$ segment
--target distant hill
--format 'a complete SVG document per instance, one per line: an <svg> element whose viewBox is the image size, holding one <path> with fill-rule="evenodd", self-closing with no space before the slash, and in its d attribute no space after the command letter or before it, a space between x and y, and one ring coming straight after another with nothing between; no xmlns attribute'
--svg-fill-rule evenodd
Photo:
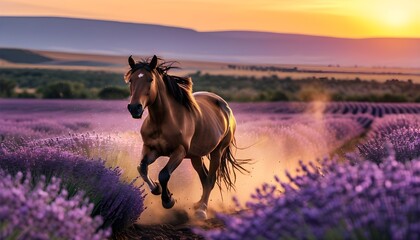
<svg viewBox="0 0 420 240"><path fill-rule="evenodd" d="M96 61L84 60L76 60L72 61L68 60L59 60L45 56L35 51L24 49L0 48L0 60L4 60L10 63L23 64L38 64L64 66L91 66L95 67L106 66L115 66L117 65L107 62Z"/></svg>
<svg viewBox="0 0 420 240"><path fill-rule="evenodd" d="M12 63L16 63L35 64L39 64L47 62L54 60L52 59L44 56L33 52L28 50L16 49L1 49L0 47L0 59L2 59Z"/></svg>
<svg viewBox="0 0 420 240"><path fill-rule="evenodd" d="M385 38L351 39L264 32L240 31L200 32L191 29L171 27L156 25L67 18L45 17L0 17L0 47L33 49L59 51L127 55L133 54L140 55L150 55L155 54L171 58L233 62L260 63L323 64L384 66L420 67L420 39L411 38Z"/></svg>

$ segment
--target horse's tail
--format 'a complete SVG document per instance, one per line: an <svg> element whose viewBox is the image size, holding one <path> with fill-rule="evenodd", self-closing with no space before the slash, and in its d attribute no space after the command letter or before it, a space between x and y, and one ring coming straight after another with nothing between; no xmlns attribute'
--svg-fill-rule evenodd
<svg viewBox="0 0 420 240"><path fill-rule="evenodd" d="M237 148L235 138L233 137L231 142L222 154L220 166L218 170L217 179L217 183L220 189L222 188L222 181L229 192L231 189L235 190L236 174L236 170L243 174L248 173L250 171L243 167L243 165L251 163L251 159L236 159L233 155L232 150Z"/></svg>

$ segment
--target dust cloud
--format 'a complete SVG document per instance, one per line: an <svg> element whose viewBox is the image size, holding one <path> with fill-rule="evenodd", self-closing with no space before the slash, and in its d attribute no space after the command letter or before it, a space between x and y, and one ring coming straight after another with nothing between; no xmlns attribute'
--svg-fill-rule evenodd
<svg viewBox="0 0 420 240"><path fill-rule="evenodd" d="M304 162L315 161L328 155L338 145L330 143L336 141L331 131L327 131L322 113L325 106L323 103L314 103L309 113L292 115L264 114L257 116L249 116L245 114L237 114L238 125L236 133L237 146L244 149L236 150L236 159L252 159L253 163L246 166L250 174L237 174L236 191L228 192L224 189L220 192L217 185L212 192L209 204L208 217L213 218L216 212L230 212L236 206L232 200L234 196L243 204L250 199L251 194L264 183L275 183L274 176L278 176L282 181L287 181L285 174L286 170L293 175L298 167L300 159ZM151 194L149 189L145 189L147 194L145 201L146 210L142 213L139 222L143 224L152 224L173 223L182 224L194 219L193 204L201 198L202 188L197 174L192 167L190 159L185 159L172 175L169 184L169 188L176 200L174 208L169 210L162 208L160 196L155 196ZM152 179L157 179L158 174L169 159L162 157L149 167L149 172Z"/></svg>

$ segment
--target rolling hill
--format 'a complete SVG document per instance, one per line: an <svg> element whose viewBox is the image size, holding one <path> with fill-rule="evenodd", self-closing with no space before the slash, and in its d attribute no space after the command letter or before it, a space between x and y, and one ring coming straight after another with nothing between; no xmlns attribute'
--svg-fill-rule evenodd
<svg viewBox="0 0 420 240"><path fill-rule="evenodd" d="M35 53L32 51L21 49L6 49L0 48L0 59L2 59L12 63L25 64L39 64L52 61L54 60L40 54Z"/></svg>
<svg viewBox="0 0 420 240"><path fill-rule="evenodd" d="M7 48L18 48L57 51L106 54L117 55L148 55L157 54L168 58L213 61L254 63L327 64L379 66L420 67L420 39L411 38L385 38L351 39L264 32L240 31L200 32L191 29L145 24L67 18L47 17L0 17L0 47Z"/></svg>

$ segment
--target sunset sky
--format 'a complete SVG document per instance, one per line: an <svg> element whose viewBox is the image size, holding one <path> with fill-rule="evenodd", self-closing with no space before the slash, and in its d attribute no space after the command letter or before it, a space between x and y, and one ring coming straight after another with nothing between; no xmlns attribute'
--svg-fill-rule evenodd
<svg viewBox="0 0 420 240"><path fill-rule="evenodd" d="M167 25L190 28L201 31L230 30L251 30L280 32L357 38L372 37L420 37L420 0L229 0L150 0L146 1L140 0L6 0L0 0L0 15L7 16L56 16L86 18Z"/></svg>

